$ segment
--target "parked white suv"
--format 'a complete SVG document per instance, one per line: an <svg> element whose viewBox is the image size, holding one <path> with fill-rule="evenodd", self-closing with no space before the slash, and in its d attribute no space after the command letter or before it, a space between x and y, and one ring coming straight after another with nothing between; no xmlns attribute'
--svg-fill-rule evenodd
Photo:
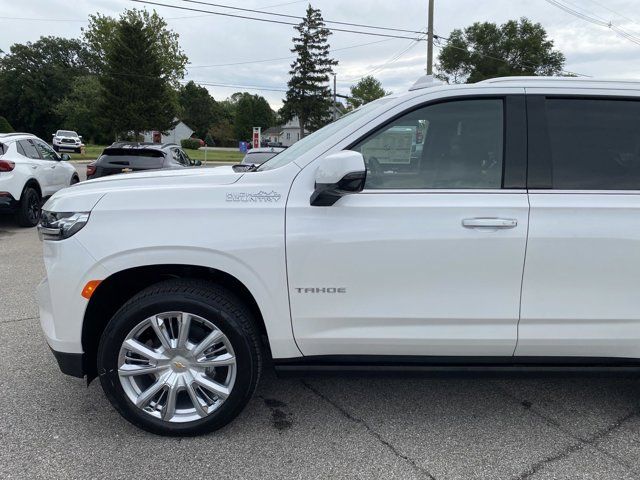
<svg viewBox="0 0 640 480"><path fill-rule="evenodd" d="M161 434L195 434L222 427L240 412L255 390L266 356L280 373L311 369L493 367L626 366L640 364L640 141L640 83L572 79L502 78L471 85L435 85L422 80L407 94L389 96L364 106L308 136L254 170L237 172L228 167L120 175L85 183L56 195L46 203L41 227L48 278L38 287L41 324L63 372L78 376L99 377L107 397L125 418L144 429Z"/></svg>
<svg viewBox="0 0 640 480"><path fill-rule="evenodd" d="M56 152L63 151L69 151L77 153L80 153L83 146L82 139L75 131L63 130L57 130L57 132L52 135L52 143L53 147Z"/></svg>
<svg viewBox="0 0 640 480"><path fill-rule="evenodd" d="M8 134L0 134L0 213L8 213L15 214L18 225L26 227L36 226L40 218L42 199L50 196L59 190L79 181L78 175L74 167L66 161L68 155L61 156L54 152L48 144L33 135L24 133L12 133Z"/></svg>

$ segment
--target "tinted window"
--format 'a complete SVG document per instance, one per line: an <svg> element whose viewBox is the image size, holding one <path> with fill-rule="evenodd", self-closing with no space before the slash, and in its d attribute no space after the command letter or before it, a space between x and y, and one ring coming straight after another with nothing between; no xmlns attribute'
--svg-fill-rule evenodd
<svg viewBox="0 0 640 480"><path fill-rule="evenodd" d="M360 142L353 149L363 154L368 170L365 188L376 189L435 189L500 188L502 183L503 145L503 102L500 98L452 101L428 106L413 111L397 119Z"/></svg>
<svg viewBox="0 0 640 480"><path fill-rule="evenodd" d="M640 189L640 102L624 100L556 99L547 99L546 104L546 112L551 152L552 176L552 186L556 189Z"/></svg>
<svg viewBox="0 0 640 480"><path fill-rule="evenodd" d="M22 152L29 158L36 159L40 159L40 154L39 156L38 151L31 141L27 140L22 140L17 143L22 147Z"/></svg>
<svg viewBox="0 0 640 480"><path fill-rule="evenodd" d="M46 160L58 160L58 157L54 150L42 141L34 141L36 147L42 158Z"/></svg>
<svg viewBox="0 0 640 480"><path fill-rule="evenodd" d="M126 167L141 169L158 169L163 167L164 160L163 156L124 155L115 155L103 154L100 158L98 162L100 166L108 168L111 167L115 168Z"/></svg>

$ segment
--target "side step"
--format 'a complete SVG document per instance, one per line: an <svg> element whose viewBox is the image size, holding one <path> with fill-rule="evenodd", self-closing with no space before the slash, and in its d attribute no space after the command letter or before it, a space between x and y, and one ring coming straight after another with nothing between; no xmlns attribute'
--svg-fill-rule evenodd
<svg viewBox="0 0 640 480"><path fill-rule="evenodd" d="M274 370L279 376L288 377L315 375L376 375L391 376L435 374L503 374L514 373L518 374L531 373L625 374L640 374L640 359L616 358L564 357L445 357L423 356L414 357L392 356L313 356L290 359L273 359Z"/></svg>

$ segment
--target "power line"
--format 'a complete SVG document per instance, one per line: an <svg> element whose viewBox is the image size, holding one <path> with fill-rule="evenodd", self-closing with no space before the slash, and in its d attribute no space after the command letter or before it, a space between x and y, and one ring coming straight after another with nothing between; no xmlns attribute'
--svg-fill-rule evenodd
<svg viewBox="0 0 640 480"><path fill-rule="evenodd" d="M387 61L382 64L376 66L363 75L359 77L352 77L351 79L347 78L346 81L351 82L356 81L381 70L392 63L396 61L405 54L421 41L417 39L412 41L409 45L405 47L400 51L390 57ZM426 32L422 32L423 36L422 39L426 36Z"/></svg>
<svg viewBox="0 0 640 480"><path fill-rule="evenodd" d="M131 0L132 2L170 8L181 10L191 11L242 19L293 26L297 26L299 24L280 20L260 18L234 14L207 10L175 5L171 5L147 0ZM415 40L415 37L404 36L391 34L377 33L346 29L331 27L326 27L328 30L365 35L392 38L401 38L411 40Z"/></svg>
<svg viewBox="0 0 640 480"><path fill-rule="evenodd" d="M186 3L190 3L235 10L240 11L260 14L300 20L305 18L298 15L294 15L271 12L266 12L259 10L239 7L222 4L212 3L199 0L180 0ZM324 23L366 28L401 32L408 33L420 33L420 31L388 27L377 26L339 21L325 20L323 19Z"/></svg>
<svg viewBox="0 0 640 480"><path fill-rule="evenodd" d="M246 85L230 84L218 83L196 80L186 80L187 79L180 81L188 83L189 81L193 81L199 85L221 87L230 88L234 88L252 90L262 91L281 92L287 92L287 89L279 89L270 87L262 86Z"/></svg>
<svg viewBox="0 0 640 480"><path fill-rule="evenodd" d="M637 20L636 20L618 12L603 4L595 0L590 0L592 4L593 3L614 14L631 22L637 24Z"/></svg>
<svg viewBox="0 0 640 480"><path fill-rule="evenodd" d="M596 25L605 27L611 30L619 36L628 40L640 46L640 38L626 31L622 28L610 22L593 17L578 11L562 3L558 0L544 0L548 3L572 15L582 19L588 22Z"/></svg>
<svg viewBox="0 0 640 480"><path fill-rule="evenodd" d="M275 61L290 60L298 58L294 56L289 56L287 57L281 57L237 62L217 64L187 66L188 69L200 68L219 67L232 66L248 64L259 63L263 63ZM390 41L395 39L385 39L381 40L360 44L344 47L337 48L329 50L330 53L350 49L386 42Z"/></svg>

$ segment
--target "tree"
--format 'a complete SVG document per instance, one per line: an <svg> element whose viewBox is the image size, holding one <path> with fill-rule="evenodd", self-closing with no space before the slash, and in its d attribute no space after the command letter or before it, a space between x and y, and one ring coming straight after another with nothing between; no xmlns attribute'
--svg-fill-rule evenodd
<svg viewBox="0 0 640 480"><path fill-rule="evenodd" d="M482 23L478 22L462 30L457 29L452 32L447 43L442 49L438 57L438 77L450 83L471 83L500 76L535 75L560 75L566 58L562 53L553 49L554 42L548 39L546 32L540 24L531 22L524 17L518 21L512 20L499 26L493 23L486 22Z"/></svg>
<svg viewBox="0 0 640 480"><path fill-rule="evenodd" d="M56 109L58 102L70 92L75 78L87 74L87 51L79 40L54 37L41 37L37 42L12 45L9 53L0 58L0 111L4 113L11 125L19 131L30 132L48 139L54 131L59 128L62 118Z"/></svg>
<svg viewBox="0 0 640 480"><path fill-rule="evenodd" d="M93 143L106 143L110 138L104 132L109 130L102 120L100 108L103 92L99 79L94 75L75 77L70 91L55 108L56 113L63 119L62 128L74 130Z"/></svg>
<svg viewBox="0 0 640 480"><path fill-rule="evenodd" d="M222 119L210 128L210 134L213 138L217 146L228 147L237 146L237 139L235 136L233 127L229 121L225 119Z"/></svg>
<svg viewBox="0 0 640 480"><path fill-rule="evenodd" d="M339 63L329 57L329 49L328 38L331 33L325 26L320 10L312 8L309 4L303 21L295 27L298 33L293 39L294 47L290 50L298 56L291 66L288 89L281 113L285 121L297 116L300 123L300 138L304 137L305 129L314 130L323 126L330 121L332 100L329 84L329 76L333 71L332 67Z"/></svg>
<svg viewBox="0 0 640 480"><path fill-rule="evenodd" d="M177 100L173 82L182 75L181 63L167 62L166 56L162 51L164 43L158 39L169 38L175 43L173 50L179 49L176 36L167 31L164 36L156 31L160 24L166 31L166 24L162 19L151 21L148 13L131 10L123 14L111 32L113 36L96 41L95 47L103 50L104 54L99 67L101 74L99 78L103 92L100 110L103 119L113 135L126 135L131 131L136 139L139 133L152 130L167 131L173 126L178 110Z"/></svg>
<svg viewBox="0 0 640 480"><path fill-rule="evenodd" d="M390 92L384 90L380 81L371 76L365 76L356 84L351 86L350 89L351 94L349 99L347 101L352 108L356 108L372 101L390 94Z"/></svg>
<svg viewBox="0 0 640 480"><path fill-rule="evenodd" d="M221 115L221 109L205 87L199 86L192 81L190 81L179 90L178 97L181 113L181 119L193 129L198 138L204 138L208 130L218 119Z"/></svg>
<svg viewBox="0 0 640 480"><path fill-rule="evenodd" d="M88 46L90 63L97 74L106 69L106 53L113 45L120 24L127 23L142 22L145 27L145 32L151 41L151 50L159 62L161 75L169 81L174 87L178 87L178 81L184 77L185 66L188 62L188 58L181 49L179 43L179 35L173 31L168 29L166 21L154 11L131 9L125 11L118 19L100 14L90 15L88 27L82 29L84 42Z"/></svg>
<svg viewBox="0 0 640 480"><path fill-rule="evenodd" d="M240 140L251 138L253 127L260 127L266 129L273 124L275 116L268 103L264 97L257 95L253 95L246 92L242 93L238 92L231 97L236 106L235 110L234 127L236 138Z"/></svg>

